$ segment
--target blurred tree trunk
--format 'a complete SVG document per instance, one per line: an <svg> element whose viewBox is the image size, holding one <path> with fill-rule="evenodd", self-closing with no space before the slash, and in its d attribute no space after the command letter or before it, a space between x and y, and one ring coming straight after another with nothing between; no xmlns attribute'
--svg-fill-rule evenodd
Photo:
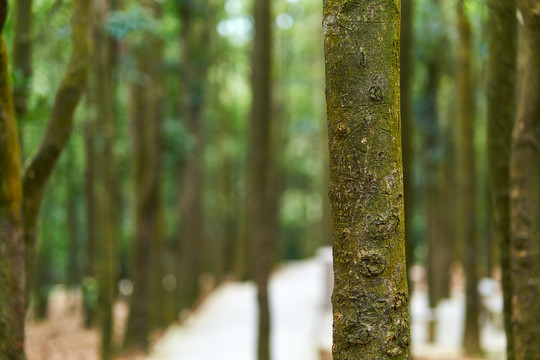
<svg viewBox="0 0 540 360"><path fill-rule="evenodd" d="M414 165L415 160L414 139L415 125L412 110L412 86L411 81L413 73L412 53L413 45L413 38L412 34L413 22L414 0L402 0L401 27L401 41L400 58L401 62L400 75L401 103L402 135L404 178L403 177L404 189L405 229L405 238L407 265L408 287L411 292L413 291L409 276L410 268L414 263L414 239L413 224L415 204L414 203L415 198Z"/></svg>
<svg viewBox="0 0 540 360"><path fill-rule="evenodd" d="M97 286L96 282L97 270L97 252L98 244L96 215L97 213L96 207L97 207L95 183L96 156L94 126L93 119L88 119L84 129L85 159L85 169L84 173L85 179L85 202L86 224L86 259L84 277L82 284L84 309L84 323L86 328L90 328L94 324L97 307ZM90 107L95 100L92 99L94 91L90 87L89 96Z"/></svg>
<svg viewBox="0 0 540 360"><path fill-rule="evenodd" d="M507 339L507 360L513 360L513 338L511 320L512 309L511 305L512 297L510 262L510 227L509 176L511 137L514 122L515 108L517 36L516 5L514 0L489 0L488 44L489 50L487 73L488 81L487 87L488 149L488 177L495 238L498 240L502 275L505 327Z"/></svg>
<svg viewBox="0 0 540 360"><path fill-rule="evenodd" d="M65 212L66 214L66 221L68 233L69 249L68 264L67 283L70 287L74 288L81 284L82 277L81 274L81 263L79 254L80 244L80 234L82 234L78 208L79 190L76 178L78 174L73 170L76 169L75 158L76 154L73 144L67 147L66 156L66 168L65 177L67 192L67 196Z"/></svg>
<svg viewBox="0 0 540 360"><path fill-rule="evenodd" d="M25 288L24 246L22 220L22 194L20 160L20 148L16 121L14 112L12 95L9 78L7 49L3 35L3 30L7 15L7 0L0 0L0 132L3 136L0 136L0 358L14 360L24 360L24 350Z"/></svg>
<svg viewBox="0 0 540 360"><path fill-rule="evenodd" d="M523 70L520 74L520 88L516 103L517 109L512 139L510 162L511 250L512 315L512 330L514 349L514 356L516 360L540 359L540 328L538 324L540 320L540 258L540 227L538 219L540 218L540 74L540 0L517 0L517 4L523 20L522 37L519 46L519 52L523 63Z"/></svg>
<svg viewBox="0 0 540 360"><path fill-rule="evenodd" d="M34 288L29 290L33 292L33 294L31 303L34 314L34 318L37 320L45 320L48 315L48 303L50 292L51 277L50 274L51 252L50 246L51 248L50 238L44 236L39 239L36 257L35 278L32 284ZM43 214L43 220L47 223L48 214Z"/></svg>
<svg viewBox="0 0 540 360"><path fill-rule="evenodd" d="M466 298L464 344L465 350L468 355L476 355L480 353L479 324L479 298L477 288L477 271L476 267L477 255L477 233L476 228L477 218L476 213L477 209L475 185L476 172L474 139L475 113L474 94L471 69L472 47L471 25L464 4L464 0L459 0L458 7L458 30L459 36L457 84L458 96L458 114L461 130L461 182L462 186L461 197L461 223L465 244L465 256Z"/></svg>
<svg viewBox="0 0 540 360"><path fill-rule="evenodd" d="M136 231L134 245L134 260L132 268L134 290L131 299L125 346L147 351L150 330L158 323L164 323L160 312L164 308L161 302L165 295L162 288L163 268L162 257L163 253L160 188L161 178L160 134L162 119L162 106L161 71L163 67L162 42L156 35L145 34L145 46L136 50L138 78L131 87L131 108L134 166ZM161 19L161 4L152 1L141 1L141 5L153 10L155 20Z"/></svg>
<svg viewBox="0 0 540 360"><path fill-rule="evenodd" d="M105 27L108 12L116 9L116 1L98 0L96 4L95 19L93 35L94 50L92 76L90 89L95 115L91 129L93 136L93 174L95 202L94 223L89 225L95 225L95 257L94 264L97 278L98 296L98 315L101 332L101 360L111 360L114 355L113 339L114 305L116 290L116 282L117 272L115 261L117 255L118 233L117 215L118 209L116 180L117 174L113 149L116 129L114 114L115 103L114 98L115 91L113 78L117 45L116 41L110 37Z"/></svg>
<svg viewBox="0 0 540 360"><path fill-rule="evenodd" d="M273 195L272 152L272 90L271 67L271 9L269 0L255 1L253 13L255 31L252 54L252 74L251 83L253 95L249 133L248 177L247 234L250 243L254 276L258 291L257 295L259 312L258 323L258 360L270 360L270 317L268 291L268 279L270 274L272 251L272 243L275 239L271 237L275 232L272 228L272 220L274 216L271 196Z"/></svg>
<svg viewBox="0 0 540 360"><path fill-rule="evenodd" d="M91 27L90 15L92 6L90 2L81 0L74 0L72 4L72 28L71 35L72 51L67 70L55 97L52 110L45 133L39 148L30 161L24 172L23 179L23 191L24 195L23 206L24 232L26 251L26 282L31 284L35 263L38 228L38 220L40 208L46 186L58 159L67 144L72 129L74 113L86 85L90 54L90 48L89 35ZM26 285L29 290L30 285Z"/></svg>
<svg viewBox="0 0 540 360"><path fill-rule="evenodd" d="M203 105L205 97L207 72L208 68L208 45L209 33L207 3L190 1L183 1L179 6L179 15L181 23L181 31L180 35L181 45L181 116L183 124L190 136L191 148L189 154L178 165L180 178L179 183L180 194L179 203L180 226L178 238L179 284L178 293L180 310L193 306L200 294L199 282L203 267L203 246L205 242L205 237L203 189L204 144L205 140L204 128Z"/></svg>
<svg viewBox="0 0 540 360"><path fill-rule="evenodd" d="M16 0L14 7L14 29L13 52L13 69L15 76L15 81L13 94L15 113L16 117L20 123L23 122L28 109L28 100L30 92L32 76L32 29L33 17L32 10L33 0ZM19 134L22 145L23 133L23 127L19 125Z"/></svg>
<svg viewBox="0 0 540 360"><path fill-rule="evenodd" d="M330 158L330 193L333 225L334 288L332 298L334 317L334 333L333 360L355 359L410 359L409 301L406 272L401 143L399 69L400 1L347 1L325 0L323 25L325 35L326 89Z"/></svg>
<svg viewBox="0 0 540 360"><path fill-rule="evenodd" d="M440 79L440 59L435 55L425 64L426 70L426 82L423 95L422 127L423 137L423 175L426 206L425 215L426 221L425 236L428 250L427 257L427 270L429 301L429 306L433 314L439 301L448 295L447 287L450 283L443 283L444 272L451 269L444 267L446 255L443 250L442 217L440 203L442 199L442 190L440 180L440 166L441 162L440 151L441 142L440 125L440 120L437 103ZM435 341L435 320L434 316L430 322L428 338L431 343Z"/></svg>

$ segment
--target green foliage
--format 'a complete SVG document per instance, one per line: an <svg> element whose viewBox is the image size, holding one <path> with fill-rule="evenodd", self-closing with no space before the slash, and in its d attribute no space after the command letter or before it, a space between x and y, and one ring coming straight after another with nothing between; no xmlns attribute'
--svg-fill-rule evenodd
<svg viewBox="0 0 540 360"><path fill-rule="evenodd" d="M131 35L146 33L157 34L161 31L161 27L160 22L155 19L150 9L145 8L139 5L133 4L125 10L111 12L106 21L106 28L113 37L119 40L126 38Z"/></svg>

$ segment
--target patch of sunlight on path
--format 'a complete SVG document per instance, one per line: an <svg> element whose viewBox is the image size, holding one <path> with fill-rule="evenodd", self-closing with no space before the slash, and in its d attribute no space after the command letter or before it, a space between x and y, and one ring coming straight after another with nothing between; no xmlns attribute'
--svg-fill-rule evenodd
<svg viewBox="0 0 540 360"><path fill-rule="evenodd" d="M169 328L163 337L154 347L148 360L256 360L256 328L257 320L256 289L253 283L242 283L230 282L219 286L185 324ZM309 260L285 265L274 273L270 282L270 301L272 321L272 358L276 360L316 360L323 321L323 300L324 284L323 263L316 260Z"/></svg>

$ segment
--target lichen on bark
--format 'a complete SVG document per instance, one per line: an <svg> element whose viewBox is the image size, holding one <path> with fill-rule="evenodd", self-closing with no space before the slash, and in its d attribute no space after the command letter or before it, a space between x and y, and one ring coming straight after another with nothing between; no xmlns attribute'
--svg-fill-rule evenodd
<svg viewBox="0 0 540 360"><path fill-rule="evenodd" d="M334 274L335 284L332 299L334 316L333 335L333 359L338 360L351 360L410 359L410 340L404 234L402 158L401 151L399 54L400 50L400 0L325 0L323 22L325 42L326 90L330 161L330 185L329 194L332 208Z"/></svg>

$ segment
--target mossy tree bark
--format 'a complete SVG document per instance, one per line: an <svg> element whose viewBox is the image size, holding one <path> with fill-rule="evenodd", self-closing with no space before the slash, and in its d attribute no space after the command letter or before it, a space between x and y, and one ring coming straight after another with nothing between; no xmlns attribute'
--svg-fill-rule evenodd
<svg viewBox="0 0 540 360"><path fill-rule="evenodd" d="M461 223L463 227L463 233L465 244L465 257L464 261L466 282L466 298L464 344L465 352L470 355L478 355L480 351L479 326L479 298L477 288L477 271L476 267L477 251L476 210L477 212L475 181L476 168L475 161L474 129L475 125L475 110L471 63L472 51L472 44L471 25L464 4L465 0L460 0L458 4L458 26L459 38L457 83L458 95L458 113L461 131L461 148L460 152L461 174Z"/></svg>
<svg viewBox="0 0 540 360"><path fill-rule="evenodd" d="M0 358L14 360L24 360L24 352L25 287L26 283L25 279L23 230L22 223L22 191L20 161L20 148L9 77L7 49L2 33L7 15L7 0L0 0L0 7L0 135L0 189Z"/></svg>
<svg viewBox="0 0 540 360"><path fill-rule="evenodd" d="M24 172L23 181L23 188L24 198L23 202L24 234L26 250L26 260L27 282L31 284L34 267L38 229L38 216L45 189L52 172L61 153L64 149L71 133L73 122L73 116L82 94L86 87L87 71L89 66L90 44L89 40L92 4L88 1L82 0L72 1L71 39L72 51L67 71L56 94L45 134L39 148L30 161Z"/></svg>
<svg viewBox="0 0 540 360"><path fill-rule="evenodd" d="M413 26L413 22L414 0L402 0L401 24L400 73L401 105L402 139L404 176L404 197L405 219L405 234L407 266L407 275L409 275L410 268L414 262L414 244L413 227L415 191L414 186L414 163L415 159L414 140L414 135L415 129L412 108L412 86L411 82L413 70L412 56L413 42L412 30ZM408 286L412 292L411 283L409 279Z"/></svg>
<svg viewBox="0 0 540 360"><path fill-rule="evenodd" d="M162 284L163 273L162 256L160 180L160 141L162 94L159 76L163 67L162 46L161 41L156 35L146 34L143 48L136 49L137 68L140 77L131 87L131 110L134 163L135 199L135 225L134 256L132 269L134 290L131 299L125 343L126 348L138 348L147 352L149 333L157 322L161 322L159 311L164 309L160 302L164 296ZM154 13L155 19L159 20L161 13L161 5L153 0L139 2Z"/></svg>
<svg viewBox="0 0 540 360"><path fill-rule="evenodd" d="M334 290L332 298L334 316L333 335L333 360L351 360L410 359L410 338L404 231L403 182L401 149L399 56L400 52L400 1L325 0L323 25L325 34L326 90L330 159L330 187L329 192L332 208L334 275Z"/></svg>
<svg viewBox="0 0 540 360"><path fill-rule="evenodd" d="M505 327L507 340L507 360L513 360L513 338L511 322L511 307L512 295L510 261L510 225L509 176L511 137L515 112L515 98L517 35L516 5L514 0L489 0L488 44L489 50L487 73L488 163L488 182L490 194L495 236L499 242L504 304Z"/></svg>
<svg viewBox="0 0 540 360"><path fill-rule="evenodd" d="M540 359L540 329L537 325L540 321L540 259L540 186L540 21L540 0L517 0L517 5L523 19L522 36L519 47L519 53L523 62L523 70L520 74L520 88L517 100L517 109L512 138L510 165L511 253L512 312L512 330L514 349L514 359L519 360Z"/></svg>
<svg viewBox="0 0 540 360"><path fill-rule="evenodd" d="M271 8L269 0L260 0L255 2L253 11L255 24L255 31L252 54L252 67L251 82L253 98L252 103L250 125L250 152L248 160L248 177L247 238L250 242L253 269L258 291L258 346L257 350L258 360L270 360L270 313L268 299L268 280L270 272L272 251L271 225L272 194L272 174L271 169L272 159L271 154L272 136L272 90L271 67Z"/></svg>

